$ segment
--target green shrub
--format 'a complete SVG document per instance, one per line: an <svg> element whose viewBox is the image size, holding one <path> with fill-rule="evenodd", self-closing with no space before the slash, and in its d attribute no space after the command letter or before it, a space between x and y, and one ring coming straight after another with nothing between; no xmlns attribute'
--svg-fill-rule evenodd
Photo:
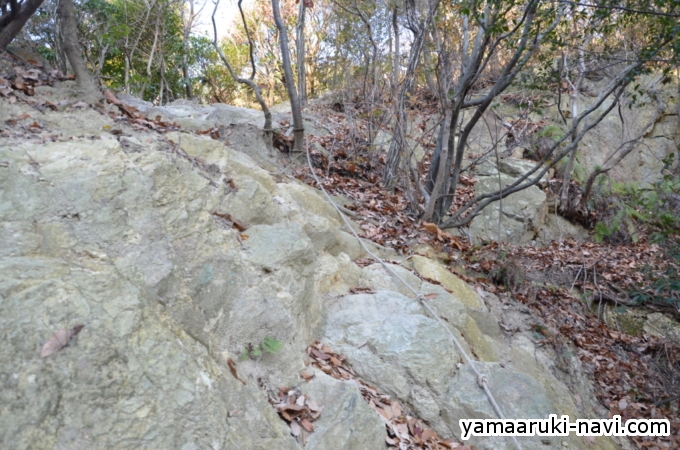
<svg viewBox="0 0 680 450"><path fill-rule="evenodd" d="M262 342L256 345L249 344L241 355L239 359L243 360L247 358L254 359L259 359L264 353L268 353L273 354L281 350L283 346L283 342L274 338L269 337L265 337Z"/></svg>
<svg viewBox="0 0 680 450"><path fill-rule="evenodd" d="M650 243L657 243L664 253L664 257L669 265L662 271L649 265L643 266L641 270L647 280L631 293L631 298L640 304L648 302L664 306L680 308L680 211L680 177L670 171L675 155L671 154L664 162L664 175L662 179L650 185L641 186L635 183L627 184L611 183L598 194L601 203L606 198L607 206L602 212L602 217L595 227L595 240L599 242L611 241L617 239L628 239L633 242L638 242L643 231L648 235Z"/></svg>
<svg viewBox="0 0 680 450"><path fill-rule="evenodd" d="M564 137L564 132L559 126L552 124L553 125L548 125L541 129L537 134L541 137L546 137L551 139L555 142Z"/></svg>

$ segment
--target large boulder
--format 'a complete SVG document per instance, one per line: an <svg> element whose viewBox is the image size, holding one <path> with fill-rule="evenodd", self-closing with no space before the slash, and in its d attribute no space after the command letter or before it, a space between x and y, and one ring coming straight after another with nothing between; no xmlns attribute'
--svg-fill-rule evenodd
<svg viewBox="0 0 680 450"><path fill-rule="evenodd" d="M204 209L210 196L206 178L189 175L162 182L171 173L179 174L178 168L156 150L129 159L115 140L79 141L6 147L0 147L0 160L8 162L0 177L1 254L0 259L0 325L7 340L1 350L0 378L3 382L0 406L0 434L3 448L298 448L253 381L244 385L233 377L224 363L232 350L218 342L209 325L221 326L218 316L232 312L228 302L240 301L237 288L245 282L229 271L230 261L218 254L239 247L233 232L221 229ZM68 330L84 324L82 331L63 350L41 359L40 348L58 330Z"/></svg>
<svg viewBox="0 0 680 450"><path fill-rule="evenodd" d="M639 81L639 91L644 92L655 89L663 101L663 109L653 124L644 134L643 138L633 151L608 173L616 181L626 183L634 182L643 183L652 183L661 179L664 162L673 153L677 154L677 150L680 143L680 119L678 115L680 102L677 97L677 84L660 85L658 76L643 76ZM656 114L657 102L646 95L639 95L637 103L628 107L618 108L618 113L611 112L593 129L585 135L579 146L579 154L578 159L580 166L589 170L604 163L606 158L623 144L637 136L654 118ZM598 113L608 107L611 103L606 102L598 109ZM583 103L591 99L581 98Z"/></svg>
<svg viewBox="0 0 680 450"><path fill-rule="evenodd" d="M534 240L545 219L548 209L546 194L535 185L512 194L499 201L491 203L481 211L480 215L473 220L470 226L470 234L473 241L490 240L518 244L524 244ZM515 178L501 172L500 176L483 176L478 178L478 182L475 186L475 193L479 195L496 191L501 187L505 187L515 182Z"/></svg>
<svg viewBox="0 0 680 450"><path fill-rule="evenodd" d="M355 382L337 380L320 371L315 371L315 377L307 384L302 385L301 389L302 393L323 407L322 415L314 424L314 432L309 435L305 449L310 450L324 450L334 448L359 449L373 449L378 450L386 447L385 437L386 437L385 425L379 417L368 405L364 400Z"/></svg>
<svg viewBox="0 0 680 450"><path fill-rule="evenodd" d="M378 291L372 294L347 295L331 303L325 313L325 323L321 334L323 342L346 356L354 371L366 381L399 400L410 413L423 419L442 436L461 437L460 419L478 418L491 419L498 417L484 391L478 384L478 378L464 361L450 334L455 336L467 354L472 356L477 370L487 375L489 388L507 418L519 419L546 418L551 414L582 418L586 413L575 406L568 387L555 377L553 364L538 351L527 333L507 340L496 323L490 325L486 319L479 319L479 309L470 309L440 286L422 282L419 291L444 322L434 319L419 301L393 291ZM580 437L573 435L566 437L545 436L519 439L525 449L562 448L584 448L588 444ZM515 446L509 438L474 437L467 444L482 449L511 449ZM599 438L591 448L613 449L617 446L610 438Z"/></svg>

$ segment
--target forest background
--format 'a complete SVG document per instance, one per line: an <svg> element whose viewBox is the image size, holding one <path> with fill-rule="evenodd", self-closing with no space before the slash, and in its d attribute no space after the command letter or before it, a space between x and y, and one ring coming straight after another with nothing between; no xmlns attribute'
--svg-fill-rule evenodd
<svg viewBox="0 0 680 450"><path fill-rule="evenodd" d="M224 103L264 110L289 99L294 114L315 97L328 95L331 110L343 115L342 131L320 144L330 157L317 146L310 152L319 176L327 175L321 184L342 196L358 185L352 193L370 200L352 212L356 217L369 210L364 237L405 250L409 238L424 229L435 235L448 257L456 247L472 265L499 286L535 303L545 315L558 305L556 290L532 286L525 277L532 261L542 269L571 256L579 264L561 292L570 296L575 285L596 306L599 320L601 302L615 298L616 307L644 305L680 318L680 178L675 154L669 154L655 178L646 184L613 182L607 174L633 152L640 150L643 137L664 116L680 113L680 0L469 0L446 2L439 0L254 0L218 5L200 0L0 0L0 48L17 54L28 48L62 73L76 72L78 84L89 76L98 85L161 105L189 99L194 104ZM590 229L595 240L621 246L565 249L519 249L491 244L492 254L440 231L465 227L489 205L537 184L547 176L555 213ZM640 398L655 406L677 405L680 389L676 346L659 348L669 382L650 383L645 362L600 375L613 383L621 373L633 373L650 393ZM532 164L511 183L486 192L476 192L466 171L484 159L492 160L519 147ZM608 116L621 117L621 141L602 143L602 151L608 153L602 165L580 166L577 157L582 139ZM488 118L501 121L504 129L499 139L472 151L469 137L490 128ZM275 144L303 145L305 131L293 122L294 140L287 131L266 129ZM625 110L651 110L647 122L630 129L622 122ZM233 20L208 23L215 10L229 11ZM601 278L614 280L618 290L609 296L601 288ZM541 120L551 107L560 115L556 124ZM588 351L602 351L607 347L599 334ZM587 341L564 327L559 330L579 344ZM498 111L510 103L516 116L510 120ZM660 258L652 260L649 244L661 244ZM619 265L622 253L641 264ZM555 310L554 317L567 318L565 310ZM612 273L600 269L609 260ZM628 272L640 275L628 283ZM587 331L600 330L598 320ZM81 69L73 55L83 58Z"/></svg>

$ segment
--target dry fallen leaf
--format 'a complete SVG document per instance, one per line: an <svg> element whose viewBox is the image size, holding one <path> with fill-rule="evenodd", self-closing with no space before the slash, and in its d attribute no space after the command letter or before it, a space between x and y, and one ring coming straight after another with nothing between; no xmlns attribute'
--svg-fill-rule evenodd
<svg viewBox="0 0 680 450"><path fill-rule="evenodd" d="M312 423L308 420L306 419L302 419L300 422L300 424L305 430L309 432L313 432L314 431L314 427Z"/></svg>
<svg viewBox="0 0 680 450"><path fill-rule="evenodd" d="M111 103L115 105L120 105L121 103L116 97L114 93L111 91L107 89L104 92L106 99Z"/></svg>
<svg viewBox="0 0 680 450"><path fill-rule="evenodd" d="M228 366L231 373L234 377L235 378L240 381L245 385L247 383L240 378L239 377L237 373L236 364L233 360L232 358L228 358L227 361Z"/></svg>
<svg viewBox="0 0 680 450"><path fill-rule="evenodd" d="M313 400L309 399L308 401L307 399L307 405L311 411L316 412L318 412L320 409L317 403Z"/></svg>
<svg viewBox="0 0 680 450"><path fill-rule="evenodd" d="M292 421L290 424L291 432L292 435L296 437L298 437L300 434L301 430L300 426L296 421Z"/></svg>
<svg viewBox="0 0 680 450"><path fill-rule="evenodd" d="M398 417L402 415L402 411L400 406L398 402L397 401L393 401L390 406L391 406L391 408L393 416L398 418Z"/></svg>
<svg viewBox="0 0 680 450"><path fill-rule="evenodd" d="M308 381L314 377L315 376L314 373L310 373L303 371L299 375L307 381Z"/></svg>
<svg viewBox="0 0 680 450"><path fill-rule="evenodd" d="M433 429L429 428L426 429L422 431L421 438L424 442L425 441L436 435L435 431Z"/></svg>
<svg viewBox="0 0 680 450"><path fill-rule="evenodd" d="M53 334L44 344L41 350L40 358L44 358L60 350L68 344L71 339L81 331L84 325L76 325L72 330L60 330Z"/></svg>

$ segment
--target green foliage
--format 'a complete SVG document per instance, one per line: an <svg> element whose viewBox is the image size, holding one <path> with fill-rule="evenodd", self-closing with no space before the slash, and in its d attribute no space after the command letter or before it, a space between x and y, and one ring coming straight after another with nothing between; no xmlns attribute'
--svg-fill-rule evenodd
<svg viewBox="0 0 680 450"><path fill-rule="evenodd" d="M588 174L583 166L580 162L577 157L574 161L572 169L571 179L575 180L582 184L586 181ZM568 156L566 156L557 163L555 167L559 177L564 176L564 172L566 168L568 161Z"/></svg>
<svg viewBox="0 0 680 450"><path fill-rule="evenodd" d="M539 131L537 132L538 136L542 137L546 137L552 139L555 143L559 140L564 137L564 131L557 125L552 124L544 127Z"/></svg>
<svg viewBox="0 0 680 450"><path fill-rule="evenodd" d="M598 222L595 228L595 240L599 242L610 240L616 234L629 236L634 243L640 239L642 227L649 231L649 242L658 244L664 253L665 259L669 262L668 267L661 271L654 267L644 266L641 270L647 281L630 295L638 303L651 302L680 308L680 226L680 177L670 171L675 155L671 154L664 162L664 177L652 185L642 186L633 183L629 184L613 183L602 193L612 199L611 208L617 212L607 220Z"/></svg>
<svg viewBox="0 0 680 450"><path fill-rule="evenodd" d="M283 345L282 341L269 337L265 337L262 343L263 350L269 353L275 353L282 349Z"/></svg>
<svg viewBox="0 0 680 450"><path fill-rule="evenodd" d="M273 354L279 352L283 347L283 341L281 341L271 337L265 337L261 343L255 345L249 344L240 357L241 360L248 358L253 359L258 359L265 353Z"/></svg>

